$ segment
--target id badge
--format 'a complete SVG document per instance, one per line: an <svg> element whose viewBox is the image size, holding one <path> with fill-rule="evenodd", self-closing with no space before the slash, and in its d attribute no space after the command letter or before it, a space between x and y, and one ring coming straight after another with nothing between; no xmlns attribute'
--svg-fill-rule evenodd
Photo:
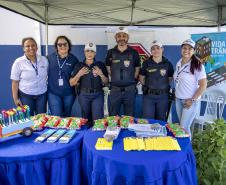
<svg viewBox="0 0 226 185"><path fill-rule="evenodd" d="M58 80L59 86L63 86L63 79L61 78L59 79Z"/></svg>
<svg viewBox="0 0 226 185"><path fill-rule="evenodd" d="M179 84L179 78L176 78L175 81L175 85L178 86Z"/></svg>

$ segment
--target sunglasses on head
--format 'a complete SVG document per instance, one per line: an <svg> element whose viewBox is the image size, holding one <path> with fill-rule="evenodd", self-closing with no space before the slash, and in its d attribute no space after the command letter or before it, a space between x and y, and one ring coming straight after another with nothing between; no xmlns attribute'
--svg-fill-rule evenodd
<svg viewBox="0 0 226 185"><path fill-rule="evenodd" d="M57 46L62 47L62 46L67 47L68 45L68 43L57 43Z"/></svg>

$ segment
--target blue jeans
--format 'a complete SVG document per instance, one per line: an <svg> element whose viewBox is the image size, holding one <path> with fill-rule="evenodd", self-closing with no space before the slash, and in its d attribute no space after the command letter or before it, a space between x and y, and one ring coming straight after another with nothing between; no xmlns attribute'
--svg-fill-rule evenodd
<svg viewBox="0 0 226 185"><path fill-rule="evenodd" d="M168 103L169 105L168 98L168 94L156 95L152 95L148 94L143 96L143 117L149 119L154 119L159 120L166 121L166 115L168 108Z"/></svg>
<svg viewBox="0 0 226 185"><path fill-rule="evenodd" d="M30 113L32 116L36 114L45 113L46 113L47 99L47 93L46 93L39 95L29 95L24 93L20 91L18 92L19 96L19 97L23 105L28 105L30 108Z"/></svg>
<svg viewBox="0 0 226 185"><path fill-rule="evenodd" d="M111 90L109 96L109 112L110 116L113 116L120 115L121 105L123 105L124 115L133 116L134 116L135 107L136 91L122 91L124 92L119 91L115 91Z"/></svg>
<svg viewBox="0 0 226 185"><path fill-rule="evenodd" d="M184 108L184 102L185 100L180 99L176 98L175 102L176 106L176 110L177 114L180 124L189 134L191 137L191 132L190 128L193 121L197 114L199 114L200 108L200 101L193 102L192 106L189 108L190 109Z"/></svg>
<svg viewBox="0 0 226 185"><path fill-rule="evenodd" d="M104 96L103 92L91 93L89 93L81 92L78 97L78 99L81 109L82 113L82 117L88 119L91 125L92 125L93 121L97 119L100 119L104 117Z"/></svg>
<svg viewBox="0 0 226 185"><path fill-rule="evenodd" d="M74 103L75 97L73 94L65 96L59 96L54 94L50 92L48 92L48 103L51 115L59 116L64 117L70 117L71 115L71 110Z"/></svg>

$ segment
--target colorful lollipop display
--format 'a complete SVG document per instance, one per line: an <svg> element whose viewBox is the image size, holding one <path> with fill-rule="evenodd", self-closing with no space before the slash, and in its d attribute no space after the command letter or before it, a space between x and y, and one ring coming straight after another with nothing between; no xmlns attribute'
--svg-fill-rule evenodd
<svg viewBox="0 0 226 185"><path fill-rule="evenodd" d="M2 137L6 137L17 134L18 133L24 133L25 136L31 135L34 124L33 121L30 120L30 110L29 106L25 105L21 106L19 106L19 107L1 111L0 118L0 138Z"/></svg>
<svg viewBox="0 0 226 185"><path fill-rule="evenodd" d="M30 120L30 110L29 106L25 105L23 106L18 106L15 110L15 108L7 110L7 111L5 110L1 111L0 118L1 122L0 120L2 126L4 127L5 126L9 126L11 124L18 124L22 122L24 122Z"/></svg>

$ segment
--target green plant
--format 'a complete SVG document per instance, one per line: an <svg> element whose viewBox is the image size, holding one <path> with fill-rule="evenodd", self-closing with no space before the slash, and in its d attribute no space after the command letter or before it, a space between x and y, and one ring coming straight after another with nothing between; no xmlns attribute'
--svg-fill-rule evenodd
<svg viewBox="0 0 226 185"><path fill-rule="evenodd" d="M226 125L225 120L221 119L215 120L215 124L210 124L206 126L204 131L200 133L195 133L192 140L194 153L195 153L197 165L197 172L198 176L199 184L204 185L226 185Z"/></svg>

